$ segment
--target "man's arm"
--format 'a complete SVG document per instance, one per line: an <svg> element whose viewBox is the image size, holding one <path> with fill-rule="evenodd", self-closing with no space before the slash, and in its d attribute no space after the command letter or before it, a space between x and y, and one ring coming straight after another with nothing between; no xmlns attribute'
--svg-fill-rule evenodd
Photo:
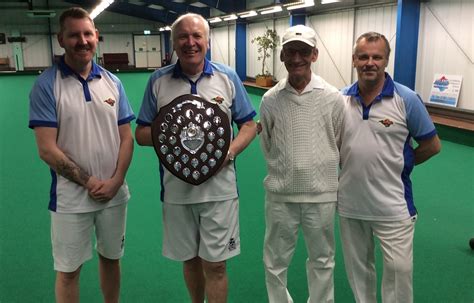
<svg viewBox="0 0 474 303"><path fill-rule="evenodd" d="M440 152L441 148L441 143L438 136L436 135L431 138L417 142L418 143L418 147L414 150L415 156L415 165L421 164L436 154Z"/></svg>
<svg viewBox="0 0 474 303"><path fill-rule="evenodd" d="M236 137L231 143L229 149L232 154L236 156L246 148L256 135L257 127L256 123L252 120L239 125L239 131ZM149 126L138 125L135 131L135 137L139 145L146 146L153 146L153 143L151 133L151 127Z"/></svg>
<svg viewBox="0 0 474 303"><path fill-rule="evenodd" d="M113 178L117 178L123 182L126 174L131 162L134 148L134 143L130 123L119 125L120 145L119 154L117 164L117 168L113 177Z"/></svg>
<svg viewBox="0 0 474 303"><path fill-rule="evenodd" d="M342 143L342 137L344 126L345 120L344 103L344 99L343 97L339 92L334 106L332 121L334 130L335 130L335 136L337 147L340 150Z"/></svg>
<svg viewBox="0 0 474 303"><path fill-rule="evenodd" d="M239 124L239 130L237 135L231 143L229 147L229 153L235 157L243 151L251 142L255 137L257 133L257 123L252 120ZM228 163L230 155L228 154L223 164L223 166Z"/></svg>
<svg viewBox="0 0 474 303"><path fill-rule="evenodd" d="M137 141L138 144L142 146L153 146L153 144L151 132L151 126L147 126L139 125L136 128L135 133L135 137Z"/></svg>
<svg viewBox="0 0 474 303"><path fill-rule="evenodd" d="M265 102L264 103L265 97L263 97L262 100L260 107L260 124L261 132L259 133L261 146L264 156L267 157L272 147L271 144L271 132L273 128L273 124L272 117L270 114Z"/></svg>
<svg viewBox="0 0 474 303"><path fill-rule="evenodd" d="M130 165L132 159L133 149L133 138L131 128L129 123L119 125L120 144L117 165L114 175L109 179L102 181L100 186L90 190L89 193L92 198L98 201L102 202L106 202L112 199L117 193L120 188L123 184L125 179L125 176Z"/></svg>
<svg viewBox="0 0 474 303"><path fill-rule="evenodd" d="M60 175L77 184L85 187L91 177L91 176L63 153L56 144L57 136L57 128L47 127L35 127L34 129L39 155L41 159L45 162L55 171Z"/></svg>

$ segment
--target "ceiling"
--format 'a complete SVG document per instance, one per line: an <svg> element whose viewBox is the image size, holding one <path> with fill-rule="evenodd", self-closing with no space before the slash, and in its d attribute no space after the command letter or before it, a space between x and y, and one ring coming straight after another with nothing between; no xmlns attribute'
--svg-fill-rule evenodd
<svg viewBox="0 0 474 303"><path fill-rule="evenodd" d="M198 13L207 18L211 17L211 10L214 15L224 14L244 10L246 1L202 0L116 0L113 4L108 7L106 11L120 14L155 22L159 22L165 24L171 24L178 16L188 12ZM9 10L25 10L25 12L31 10L47 10L60 11L72 6L80 6L90 11L102 1L98 0L16 0L17 1L2 0L0 3L1 16Z"/></svg>
<svg viewBox="0 0 474 303"><path fill-rule="evenodd" d="M108 11L148 20L165 24L170 24L180 15L190 12L199 14L206 18L211 17L211 9L216 9L224 13L228 13L245 8L245 1L230 1L208 0L132 0L128 1L116 1L106 9ZM85 7L95 7L100 0L88 0L84 1L78 0L66 0L66 2ZM244 6L239 8L243 2Z"/></svg>
<svg viewBox="0 0 474 303"><path fill-rule="evenodd" d="M207 18L245 11L251 9L256 9L271 6L275 4L285 4L297 2L300 0L117 0L105 10L111 12L160 24L167 25L171 24L178 16L188 12L198 13ZM102 1L98 0L17 0L15 1L3 0L0 3L0 14L4 22L8 22L9 15L8 11L23 12L23 15L30 11L50 10L58 13L67 8L73 6L81 6L90 12L95 7ZM320 0L316 0L317 5L313 8L307 9L310 13L324 9L334 9L390 2L394 2L397 0L341 0L337 3L321 6ZM11 15L10 18L18 18Z"/></svg>

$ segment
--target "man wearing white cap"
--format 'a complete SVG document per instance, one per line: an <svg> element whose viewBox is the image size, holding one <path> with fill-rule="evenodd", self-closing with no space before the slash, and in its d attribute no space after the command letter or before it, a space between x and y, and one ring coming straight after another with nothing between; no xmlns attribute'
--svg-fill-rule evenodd
<svg viewBox="0 0 474 303"><path fill-rule="evenodd" d="M265 204L266 228L264 247L264 260L267 292L270 302L293 302L287 288L287 271L295 249L300 225L305 239L308 255L306 264L309 295L308 302L334 302L333 270L334 266L334 219L337 199L340 135L343 122L343 99L338 90L312 72L311 65L318 57L315 31L300 24L287 29L283 36L280 57L288 72L288 76L267 92L263 97L260 109L261 125L261 144L266 161L268 174L264 181L266 192Z"/></svg>

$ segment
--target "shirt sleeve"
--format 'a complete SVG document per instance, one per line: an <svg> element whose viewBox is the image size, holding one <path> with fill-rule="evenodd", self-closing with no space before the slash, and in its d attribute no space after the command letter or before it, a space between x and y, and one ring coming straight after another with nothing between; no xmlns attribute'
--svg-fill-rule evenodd
<svg viewBox="0 0 474 303"><path fill-rule="evenodd" d="M257 115L251 101L243 84L234 71L230 71L228 75L233 84L235 90L235 94L231 108L232 116L233 121L238 125L242 124L253 119Z"/></svg>
<svg viewBox="0 0 474 303"><path fill-rule="evenodd" d="M345 115L344 114L344 99L342 95L338 92L335 97L335 103L333 108L332 119L333 127L335 134L336 142L339 149L340 149L342 142L341 143L342 129L343 131L345 121L344 120Z"/></svg>
<svg viewBox="0 0 474 303"><path fill-rule="evenodd" d="M260 107L260 121L262 129L260 135L260 139L262 150L266 158L268 157L272 145L271 142L271 132L273 128L273 120L270 113L268 106L268 100L266 101L267 98L264 94Z"/></svg>
<svg viewBox="0 0 474 303"><path fill-rule="evenodd" d="M153 74L149 80L146 88L137 121L137 124L145 126L150 126L153 120L157 114L157 100L153 92L154 80Z"/></svg>
<svg viewBox="0 0 474 303"><path fill-rule="evenodd" d="M405 94L401 97L405 100L407 119L407 125L411 136L417 141L425 140L431 138L437 134L436 130L427 110L419 95L412 91L411 90L411 94Z"/></svg>
<svg viewBox="0 0 474 303"><path fill-rule="evenodd" d="M119 93L119 102L118 125L120 125L128 123L134 119L135 119L135 116L128 99L123 86L121 82L120 81L116 84L118 85Z"/></svg>
<svg viewBox="0 0 474 303"><path fill-rule="evenodd" d="M58 126L56 107L56 101L54 95L54 90L53 90L55 79L56 69L49 69L39 76L32 89L29 96L30 101L29 108L29 127L33 129L35 127L40 126L57 128Z"/></svg>

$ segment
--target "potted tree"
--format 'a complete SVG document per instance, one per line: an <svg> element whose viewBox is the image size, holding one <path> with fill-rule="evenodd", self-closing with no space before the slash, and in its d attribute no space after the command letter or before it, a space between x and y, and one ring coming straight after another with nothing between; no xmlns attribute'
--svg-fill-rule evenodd
<svg viewBox="0 0 474 303"><path fill-rule="evenodd" d="M256 75L256 85L265 87L272 86L273 82L273 76L265 69L266 65L266 59L270 57L272 51L276 48L278 44L279 38L276 31L272 29L267 28L263 35L258 36L251 40L251 43L256 43L258 47L258 54L257 60L262 61L261 73Z"/></svg>

